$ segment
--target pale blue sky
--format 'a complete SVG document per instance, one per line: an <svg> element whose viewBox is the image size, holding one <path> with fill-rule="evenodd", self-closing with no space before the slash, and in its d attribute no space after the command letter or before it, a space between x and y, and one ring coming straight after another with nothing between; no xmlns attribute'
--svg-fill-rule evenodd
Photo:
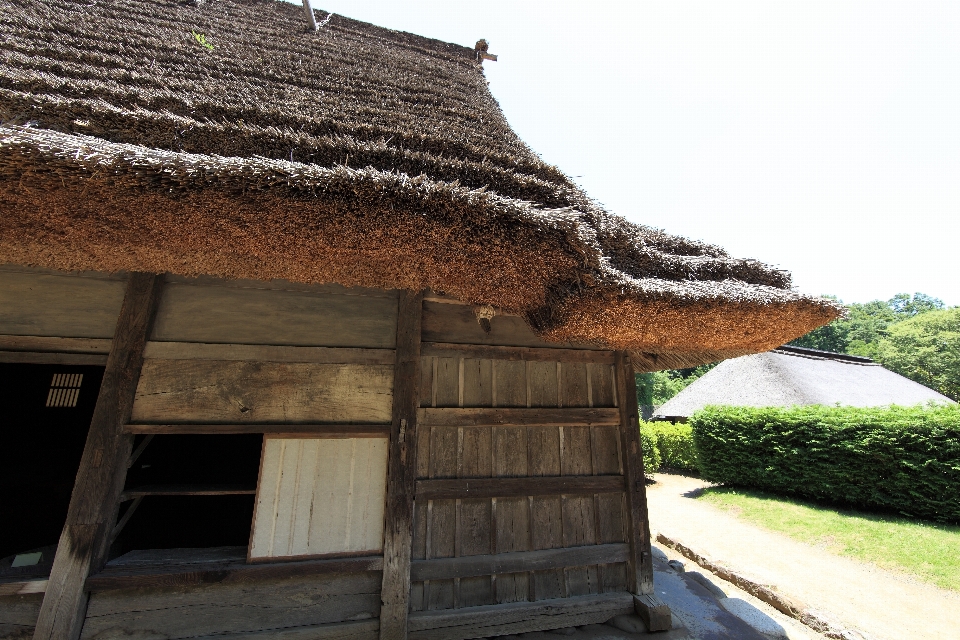
<svg viewBox="0 0 960 640"><path fill-rule="evenodd" d="M472 47L477 38L486 37L500 61L484 63L490 87L516 132L542 157L576 179L592 197L630 220L721 245L737 257L751 257L789 269L802 292L835 294L850 303L890 297L895 293L921 291L960 306L960 2L678 2L594 2L313 0L313 8Z"/></svg>

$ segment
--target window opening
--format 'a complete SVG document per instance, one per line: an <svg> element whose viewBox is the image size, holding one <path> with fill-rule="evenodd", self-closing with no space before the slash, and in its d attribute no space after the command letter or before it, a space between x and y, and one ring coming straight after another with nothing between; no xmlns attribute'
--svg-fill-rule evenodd
<svg viewBox="0 0 960 640"><path fill-rule="evenodd" d="M248 545L262 440L261 434L210 435L172 435L138 436L124 488L111 556L118 556L134 550L199 548Z"/></svg>

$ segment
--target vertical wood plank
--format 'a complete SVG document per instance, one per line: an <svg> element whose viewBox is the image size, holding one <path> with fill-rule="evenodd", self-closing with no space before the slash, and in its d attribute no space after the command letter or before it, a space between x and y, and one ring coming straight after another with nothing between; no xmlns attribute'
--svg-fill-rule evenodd
<svg viewBox="0 0 960 640"><path fill-rule="evenodd" d="M495 547L497 553L526 550L529 542L529 509L526 497L497 498L496 505ZM508 427L493 428L493 474L498 477L521 477L527 475L527 453L526 428ZM526 407L528 402L527 365L524 361L494 361L493 365L496 372L496 394L498 407ZM495 602L500 603L524 601L528 598L528 577L526 573L498 574L495 581Z"/></svg>
<svg viewBox="0 0 960 640"><path fill-rule="evenodd" d="M431 500L432 505L429 518L430 537L428 553L430 558L446 558L455 556L457 527L456 500L452 499ZM434 426L431 430L430 461L429 478L456 478L458 470L458 449L459 431L457 427ZM454 579L431 580L424 593L426 609L448 609L454 607ZM441 398L440 389L452 386L455 390L458 377L457 367L447 367L441 364L438 368L438 404ZM452 377L453 385L449 384Z"/></svg>
<svg viewBox="0 0 960 640"><path fill-rule="evenodd" d="M530 526L529 542L531 550L553 548L562 545L561 500L559 496L546 498L530 496L527 502ZM528 474L532 476L560 475L559 443L559 431L557 427L533 427L528 429ZM558 407L559 401L558 363L536 361L528 363L527 374L528 398L530 407ZM564 593L561 587L562 572L555 570L530 572L528 593L531 600L561 597Z"/></svg>
<svg viewBox="0 0 960 640"><path fill-rule="evenodd" d="M596 526L595 503L593 496L563 496L563 537L564 547L596 544ZM591 475L593 471L591 434L589 427L564 427L561 465L562 475ZM566 568L566 577L568 588L568 596L586 595L598 592L597 566ZM571 393L572 397L579 400L578 396Z"/></svg>
<svg viewBox="0 0 960 640"><path fill-rule="evenodd" d="M407 622L411 586L410 581L410 559L412 544L413 514L413 500L417 468L416 456L418 451L417 426L417 409L421 399L420 345L422 320L423 292L404 291L399 295L393 404L389 454L386 505L384 520L384 564L381 595L380 638L384 640L404 640L407 636Z"/></svg>
<svg viewBox="0 0 960 640"><path fill-rule="evenodd" d="M464 359L464 380L463 407L492 407L492 361L488 359Z"/></svg>
<svg viewBox="0 0 960 640"><path fill-rule="evenodd" d="M463 556L492 554L491 540L492 520L492 502L490 498L461 500L458 516L459 530L459 544L458 555ZM491 428L470 428L464 430L459 476L469 478L492 476L492 451ZM460 578L458 606L465 607L493 604L493 594L490 576ZM470 391L472 382L470 376L465 376L465 390Z"/></svg>
<svg viewBox="0 0 960 640"><path fill-rule="evenodd" d="M645 490L643 460L639 436L639 423L634 370L628 353L620 351L616 353L615 367L617 396L620 400L620 432L622 461L625 480L628 511L627 525L628 539L631 551L627 575L627 587L634 593L640 595L653 593L653 571L650 547L649 522Z"/></svg>
<svg viewBox="0 0 960 640"><path fill-rule="evenodd" d="M436 370L436 407L456 407L460 405L459 388L460 374L459 367L459 358L436 358L437 365Z"/></svg>
<svg viewBox="0 0 960 640"><path fill-rule="evenodd" d="M132 448L133 435L124 435L121 430L129 419L143 361L143 350L148 339L160 296L162 277L153 274L133 273L129 277L97 401L77 476L64 528L60 540L34 634L35 638L45 640L75 640L80 634L87 604L87 594L84 590L85 579L104 565L119 506L119 498L125 480L127 464Z"/></svg>
<svg viewBox="0 0 960 640"><path fill-rule="evenodd" d="M562 525L564 546L578 546L596 543L596 505L593 496L564 496L562 502L563 521ZM589 427L565 427L561 429L562 441L561 475L589 475L594 474L591 431ZM563 363L561 370L561 391L563 404L567 407L586 407L591 403L591 388L588 365L584 363ZM599 593L597 566L566 568L567 597Z"/></svg>

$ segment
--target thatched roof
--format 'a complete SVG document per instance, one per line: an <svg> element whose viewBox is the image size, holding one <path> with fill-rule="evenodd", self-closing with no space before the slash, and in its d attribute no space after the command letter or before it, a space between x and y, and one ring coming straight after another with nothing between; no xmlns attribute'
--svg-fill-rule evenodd
<svg viewBox="0 0 960 640"><path fill-rule="evenodd" d="M910 406L932 402L939 404L953 404L952 399L887 369L867 358L789 346L783 346L770 352L745 356L725 361L691 384L654 412L653 419L685 419L698 410L710 405L761 407L786 407L798 405L837 405L860 407L879 407L893 405Z"/></svg>
<svg viewBox="0 0 960 640"><path fill-rule="evenodd" d="M720 248L629 223L603 210L556 168L541 161L512 131L488 89L474 50L334 16L318 32L308 32L301 7L269 0L164 1L0 0L0 262L73 270L136 270L395 288L431 288L474 304L491 305L522 314L548 340L588 342L642 352L661 369L772 348L838 316L835 304L791 291L788 274L751 260L733 259Z"/></svg>

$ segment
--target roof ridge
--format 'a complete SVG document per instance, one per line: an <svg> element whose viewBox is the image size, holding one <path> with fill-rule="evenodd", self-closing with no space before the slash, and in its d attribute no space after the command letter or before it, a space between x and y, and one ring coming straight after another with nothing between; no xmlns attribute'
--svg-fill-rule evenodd
<svg viewBox="0 0 960 640"><path fill-rule="evenodd" d="M787 344L773 349L772 351L786 355L824 360L833 360L849 364L856 364L864 366L882 366L870 358L848 354L843 354L822 350L796 346Z"/></svg>

